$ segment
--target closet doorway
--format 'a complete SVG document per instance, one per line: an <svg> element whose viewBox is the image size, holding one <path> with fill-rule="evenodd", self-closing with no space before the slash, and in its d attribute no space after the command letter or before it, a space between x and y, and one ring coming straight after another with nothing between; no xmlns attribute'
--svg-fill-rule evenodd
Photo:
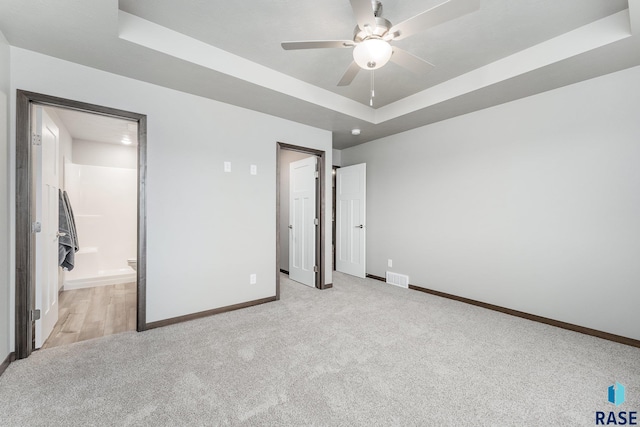
<svg viewBox="0 0 640 427"><path fill-rule="evenodd" d="M280 273L287 274L289 278L302 284L320 289L326 289L332 286L324 284L325 225L324 227L325 189L324 181L325 155L324 151L282 143L277 143L276 226L276 298L280 297Z"/></svg>
<svg viewBox="0 0 640 427"><path fill-rule="evenodd" d="M131 330L143 330L145 325L145 245L144 184L146 173L146 116L22 91L18 91L18 108L16 144L17 183L16 274L16 357L22 359L38 348L48 348Z"/></svg>

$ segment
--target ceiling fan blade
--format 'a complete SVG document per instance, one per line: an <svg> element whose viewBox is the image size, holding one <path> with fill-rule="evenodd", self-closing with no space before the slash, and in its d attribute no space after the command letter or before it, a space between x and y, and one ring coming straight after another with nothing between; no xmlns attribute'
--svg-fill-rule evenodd
<svg viewBox="0 0 640 427"><path fill-rule="evenodd" d="M365 26L369 26L372 30L376 25L375 16L371 0L350 0L351 5L357 22L360 29L365 30Z"/></svg>
<svg viewBox="0 0 640 427"><path fill-rule="evenodd" d="M338 86L346 86L350 84L359 72L360 68L357 63L353 61L346 71L342 78L338 84Z"/></svg>
<svg viewBox="0 0 640 427"><path fill-rule="evenodd" d="M392 27L388 32L394 35L393 40L400 40L414 34L427 29L477 10L480 5L480 0L449 0L443 3L417 15L402 22Z"/></svg>
<svg viewBox="0 0 640 427"><path fill-rule="evenodd" d="M421 75L426 73L432 69L434 65L406 51L401 49L394 46L393 49L393 53L391 57L391 61L416 74Z"/></svg>
<svg viewBox="0 0 640 427"><path fill-rule="evenodd" d="M356 44L351 40L332 40L330 41L302 41L282 42L281 45L285 50L309 49L326 48L347 48L352 47Z"/></svg>

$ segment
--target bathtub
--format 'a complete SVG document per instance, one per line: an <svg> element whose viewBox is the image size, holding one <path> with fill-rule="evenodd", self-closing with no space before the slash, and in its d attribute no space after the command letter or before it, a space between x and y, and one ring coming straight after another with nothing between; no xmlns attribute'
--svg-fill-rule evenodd
<svg viewBox="0 0 640 427"><path fill-rule="evenodd" d="M63 290L69 290L133 282L137 281L137 273L128 265L124 259L122 268L100 269L100 252L98 247L84 247L75 254L75 267L72 271L64 271Z"/></svg>

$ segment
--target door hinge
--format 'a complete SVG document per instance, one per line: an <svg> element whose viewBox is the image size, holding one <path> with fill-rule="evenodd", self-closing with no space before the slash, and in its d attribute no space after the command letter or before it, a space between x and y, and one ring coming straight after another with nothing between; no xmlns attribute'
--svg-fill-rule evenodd
<svg viewBox="0 0 640 427"><path fill-rule="evenodd" d="M313 268L313 272L316 273L319 271L318 268L318 266L314 266Z"/></svg>
<svg viewBox="0 0 640 427"><path fill-rule="evenodd" d="M35 134L32 134L32 144L36 146L40 146L42 142L42 138L41 135L37 134L33 133Z"/></svg>
<svg viewBox="0 0 640 427"><path fill-rule="evenodd" d="M42 229L41 224L40 222L33 222L32 225L31 229L32 233L40 233Z"/></svg>
<svg viewBox="0 0 640 427"><path fill-rule="evenodd" d="M35 321L40 320L41 316L41 310L39 309L35 309L30 312L31 314L31 321Z"/></svg>
<svg viewBox="0 0 640 427"><path fill-rule="evenodd" d="M317 225L315 226L319 225L319 221L318 218L315 218L314 221L314 225Z"/></svg>

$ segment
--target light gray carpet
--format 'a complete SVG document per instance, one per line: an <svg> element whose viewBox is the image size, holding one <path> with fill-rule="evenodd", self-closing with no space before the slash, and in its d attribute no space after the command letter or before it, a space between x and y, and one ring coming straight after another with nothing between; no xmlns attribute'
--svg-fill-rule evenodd
<svg viewBox="0 0 640 427"><path fill-rule="evenodd" d="M13 363L0 379L0 426L105 425L188 426L209 425L320 425L529 426L595 425L595 411L640 411L640 349L622 345L367 279L359 279L335 273L333 290L320 291L299 285L282 276L281 301L141 333L131 332L36 352L30 358ZM627 401L618 408L607 402L607 387L616 381L626 385Z"/></svg>

